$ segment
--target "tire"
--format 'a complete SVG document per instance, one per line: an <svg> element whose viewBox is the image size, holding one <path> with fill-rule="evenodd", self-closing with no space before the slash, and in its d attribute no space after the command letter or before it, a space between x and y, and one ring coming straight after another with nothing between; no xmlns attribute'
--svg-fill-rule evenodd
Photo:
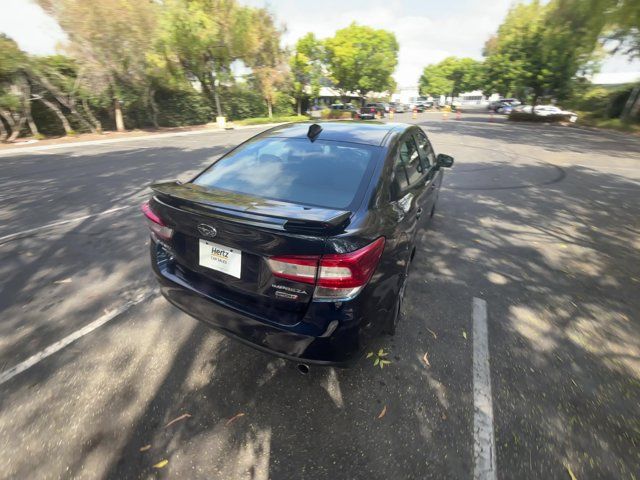
<svg viewBox="0 0 640 480"><path fill-rule="evenodd" d="M386 324L383 329L383 333L384 333L390 336L394 336L397 330L397 326L404 317L403 304L404 295L405 293L408 275L408 266L407 269L402 286L400 288L398 296L394 308L394 312L392 316L387 320Z"/></svg>

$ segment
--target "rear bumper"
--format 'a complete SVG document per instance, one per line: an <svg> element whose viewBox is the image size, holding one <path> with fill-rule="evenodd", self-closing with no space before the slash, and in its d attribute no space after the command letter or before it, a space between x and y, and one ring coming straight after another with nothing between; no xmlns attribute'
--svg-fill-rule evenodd
<svg viewBox="0 0 640 480"><path fill-rule="evenodd" d="M261 351L289 360L301 363L345 367L352 365L361 357L364 346L363 338L368 337L367 332L361 332L361 322L355 314L354 307L358 302L344 302L339 311L331 304L312 304L304 318L331 315L331 326L320 336L306 334L304 322L288 327L274 325L248 315L228 305L219 299L210 297L196 290L173 272L170 264L158 259L155 243L151 242L151 261L153 270L160 284L162 294L172 304L191 316L222 332L226 335ZM353 303L353 306L344 306Z"/></svg>

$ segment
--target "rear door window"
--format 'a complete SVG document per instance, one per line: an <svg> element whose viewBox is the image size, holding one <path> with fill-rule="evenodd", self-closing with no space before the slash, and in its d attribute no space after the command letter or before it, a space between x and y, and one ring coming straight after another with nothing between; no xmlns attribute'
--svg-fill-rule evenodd
<svg viewBox="0 0 640 480"><path fill-rule="evenodd" d="M247 143L215 163L192 182L201 186L299 204L304 204L337 209L351 209L358 201L372 174L381 147L349 143L318 140L312 143L308 139L290 138L263 138Z"/></svg>
<svg viewBox="0 0 640 480"><path fill-rule="evenodd" d="M412 135L408 135L401 143L399 151L400 162L404 165L406 172L408 182L410 186L418 182L422 176L424 170L422 166L419 151Z"/></svg>
<svg viewBox="0 0 640 480"><path fill-rule="evenodd" d="M420 157L416 143L412 135L406 135L400 142L394 162L393 172L397 193L401 195L409 188L419 183L423 175L424 169L421 163Z"/></svg>
<svg viewBox="0 0 640 480"><path fill-rule="evenodd" d="M435 154L433 150L432 146L423 131L415 131L415 138L418 146L418 150L425 169L426 170L435 164Z"/></svg>

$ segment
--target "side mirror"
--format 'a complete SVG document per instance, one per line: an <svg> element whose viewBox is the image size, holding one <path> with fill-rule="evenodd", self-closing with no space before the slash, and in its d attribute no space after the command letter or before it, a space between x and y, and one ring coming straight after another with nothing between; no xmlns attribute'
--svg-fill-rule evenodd
<svg viewBox="0 0 640 480"><path fill-rule="evenodd" d="M439 167L443 167L448 168L452 167L452 166L454 162L454 158L451 156L444 154L438 154L436 158L436 165Z"/></svg>

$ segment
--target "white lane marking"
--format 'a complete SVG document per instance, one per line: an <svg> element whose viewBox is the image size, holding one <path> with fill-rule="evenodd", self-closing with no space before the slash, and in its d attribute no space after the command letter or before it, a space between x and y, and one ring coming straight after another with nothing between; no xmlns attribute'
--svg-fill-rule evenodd
<svg viewBox="0 0 640 480"><path fill-rule="evenodd" d="M473 383L474 405L474 422L473 426L474 438L474 480L497 480L497 472L493 418L493 411L491 387L487 319L487 305L485 300L478 298L473 298Z"/></svg>
<svg viewBox="0 0 640 480"><path fill-rule="evenodd" d="M90 214L61 221L55 222L34 228L18 232L0 237L0 244L34 233L38 231L66 224L84 220L90 218L97 217L113 213L125 209L134 207L131 205L125 205L127 206L116 207L100 212L94 214Z"/></svg>
<svg viewBox="0 0 640 480"><path fill-rule="evenodd" d="M24 361L5 371L0 374L0 385L1 385L23 372L37 364L44 359L59 351L80 338L88 334L124 313L125 311L149 298L156 293L155 290L150 290L125 303L116 309L106 313L97 319L46 348L28 358Z"/></svg>

